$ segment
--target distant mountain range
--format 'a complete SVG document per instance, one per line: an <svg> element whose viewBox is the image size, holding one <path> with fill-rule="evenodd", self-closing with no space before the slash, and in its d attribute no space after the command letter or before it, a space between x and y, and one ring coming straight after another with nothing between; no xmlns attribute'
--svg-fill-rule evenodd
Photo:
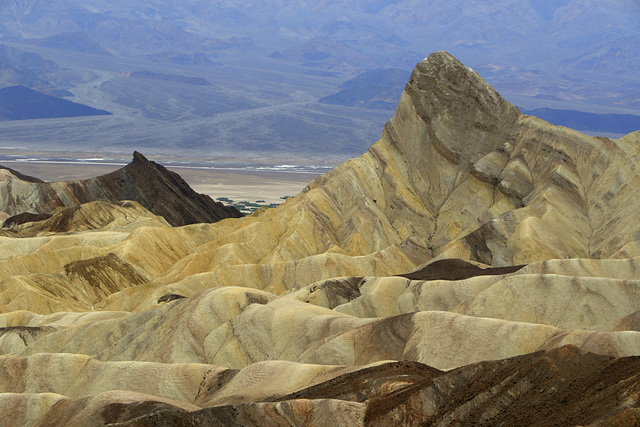
<svg viewBox="0 0 640 427"><path fill-rule="evenodd" d="M640 34L640 6L634 0L568 1L503 0L474 4L460 0L451 1L383 0L372 2L345 0L318 3L306 0L261 2L232 0L224 3L189 0L178 4L167 0L100 3L96 1L54 0L34 7L34 0L18 0L0 4L0 20L1 38L7 40L27 39L39 44L70 51L99 53L107 50L123 54L156 54L172 51L187 54L225 52L262 54L314 67L352 72L390 66L409 69L430 50L445 48L455 51L474 66L496 63L543 71L558 76L569 71L577 75L592 71L626 76L636 81L638 38Z"/></svg>
<svg viewBox="0 0 640 427"><path fill-rule="evenodd" d="M308 159L313 152L323 150L318 159L359 155L378 134L392 109L402 84L376 88L376 69L409 70L431 52L446 49L474 68L508 100L528 111L543 109L587 111L602 114L639 115L640 78L639 74L640 6L635 0L573 1L498 0L487 2L428 0L325 1L233 0L222 2L143 0L104 2L93 0L54 0L44 3L27 0L0 2L0 47L0 83L0 87L21 85L55 94L75 95L77 102L114 113L110 126L57 129L26 129L16 125L2 135L20 144L36 148L43 135L51 135L53 145L75 150L90 140L100 147L118 151L126 142L146 151L150 146L166 152L195 151L229 156L292 157ZM121 72L146 73L145 79L121 79ZM205 82L210 85L187 87L184 83ZM345 83L362 74L361 80Z"/></svg>
<svg viewBox="0 0 640 427"><path fill-rule="evenodd" d="M168 0L158 0L151 3L142 0L109 2L74 0L54 0L34 7L34 0L16 0L0 5L0 23L5 39L21 37L71 41L67 36L83 32L68 49L93 46L94 41L118 52L205 51L224 51L236 46L264 48L277 45L300 48L301 60L310 60L302 54L305 44L310 49L317 49L319 40L351 49L375 62L399 65L407 54L414 55L417 61L429 45L474 50L484 56L488 55L496 59L520 51L527 54L513 60L523 65L552 60L567 60L566 53L574 51L576 71L583 65L579 60L589 51L593 57L608 55L612 48L630 58L634 56L633 46L639 34L640 7L634 0L568 1L500 0L475 4L464 1L382 0L371 2L348 0L317 2L307 0L283 1L232 0L223 3L189 0L178 4ZM602 65L609 71L633 66L617 61ZM536 47L524 52L524 46Z"/></svg>

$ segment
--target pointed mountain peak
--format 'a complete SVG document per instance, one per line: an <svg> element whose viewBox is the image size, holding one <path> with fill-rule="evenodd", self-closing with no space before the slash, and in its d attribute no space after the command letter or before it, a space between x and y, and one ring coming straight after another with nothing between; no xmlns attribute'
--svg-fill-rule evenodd
<svg viewBox="0 0 640 427"><path fill-rule="evenodd" d="M467 77L473 79L478 79L484 81L475 71L461 63L458 59L446 51L442 50L443 51L434 52L417 64L416 69L420 70L427 75L448 79L455 78L455 77L460 78L462 74L467 74ZM447 69L450 74L443 74ZM460 76L453 73L461 73Z"/></svg>
<svg viewBox="0 0 640 427"><path fill-rule="evenodd" d="M455 163L472 163L496 148L498 141L501 145L507 138L520 114L517 108L503 99L486 81L470 68L465 66L448 52L440 51L431 54L415 66L406 88L392 124L401 126L397 121L408 114L415 114L426 124L429 141L451 161ZM416 145L412 150L420 150ZM414 144L420 140L414 140Z"/></svg>
<svg viewBox="0 0 640 427"><path fill-rule="evenodd" d="M133 156L133 162L145 163L149 163L149 160L143 155L139 152L138 151L134 151Z"/></svg>
<svg viewBox="0 0 640 427"><path fill-rule="evenodd" d="M440 51L431 54L416 65L408 84L411 89L419 93L424 101L438 108L442 107L449 108L464 102L470 107L474 106L479 107L484 106L494 109L501 109L508 108L518 110L506 101L489 84L472 69L464 65L452 55L445 51Z"/></svg>
<svg viewBox="0 0 640 427"><path fill-rule="evenodd" d="M438 61L442 63L447 62L462 65L459 60L458 60L451 54L444 50L440 50L442 51L433 52L426 58L422 61L427 61L434 62Z"/></svg>
<svg viewBox="0 0 640 427"><path fill-rule="evenodd" d="M241 217L242 215L236 208L224 206L222 203L214 201L210 196L196 193L177 173L171 171L159 164L149 160L138 151L134 151L132 162L120 169L111 173L91 180L114 200L135 200L155 214L163 216L171 225L176 226L204 222L215 222L221 219L232 217Z"/></svg>

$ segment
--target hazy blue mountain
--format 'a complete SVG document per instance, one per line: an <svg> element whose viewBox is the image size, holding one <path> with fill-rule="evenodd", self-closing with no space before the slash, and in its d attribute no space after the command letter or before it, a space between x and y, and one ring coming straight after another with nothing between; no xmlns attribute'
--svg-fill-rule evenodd
<svg viewBox="0 0 640 427"><path fill-rule="evenodd" d="M51 86L49 82L36 73L28 69L22 67L14 61L4 56L0 55L0 78L2 79L0 82L0 87L18 85L24 85L30 87L46 88Z"/></svg>
<svg viewBox="0 0 640 427"><path fill-rule="evenodd" d="M28 52L18 49L2 45L0 45L0 55L3 59L3 61L11 61L21 68L35 72L40 72L44 69L57 69L59 66L52 61L47 60L40 55L32 52Z"/></svg>
<svg viewBox="0 0 640 427"><path fill-rule="evenodd" d="M32 40L33 43L44 47L82 53L101 54L108 55L109 53L105 50L96 42L83 32L80 31L76 32L67 32L53 35L45 38Z"/></svg>
<svg viewBox="0 0 640 427"><path fill-rule="evenodd" d="M313 67L360 72L377 68L401 67L409 69L430 51L444 49L452 51L473 67L495 61L532 69L566 67L571 64L578 72L587 55L595 55L594 60L621 52L633 59L640 30L640 5L634 0L575 1L563 0L493 0L482 2L455 0L384 0L369 2L358 0L315 1L303 0L282 1L232 0L222 2L143 0L104 2L97 0L53 0L43 3L32 0L0 1L0 26L10 34L31 38L55 37L49 41L63 49L87 49L89 40L121 54L147 54L168 52L193 53L233 52L269 55L277 51L276 57ZM76 42L69 40L71 34L79 35ZM625 70L630 77L633 70Z"/></svg>
<svg viewBox="0 0 640 427"><path fill-rule="evenodd" d="M450 50L454 47L488 49L494 57L500 57L511 49L521 50L522 45L536 46L535 50L526 53L534 60L540 60L537 50L550 47L570 46L580 54L599 43L606 43L622 36L639 34L640 7L634 0L576 1L493 0L485 2L471 2L460 0L413 0L364 2L360 0L326 1L286 1L228 0L223 3L188 0L180 3L166 0L145 1L141 0L105 2L94 0L53 0L44 4L33 0L15 0L0 3L0 25L26 37L48 37L67 32L81 31L101 45L123 52L147 51L147 53L174 50L189 51L193 49L203 51L229 48L233 44L232 37L244 37L268 53L303 44L318 37L330 37L378 61L390 56L390 49L380 49L385 43L397 50L427 55L426 46L436 44ZM386 65L399 65L393 60Z"/></svg>
<svg viewBox="0 0 640 427"><path fill-rule="evenodd" d="M0 87L19 85L43 89L52 87L52 85L47 79L47 71L54 71L59 68L57 64L51 61L46 60L40 55L1 45L0 46Z"/></svg>
<svg viewBox="0 0 640 427"><path fill-rule="evenodd" d="M573 58L564 62L574 69L602 73L609 73L617 75L627 75L640 71L640 35L621 37L605 43L600 43L588 52Z"/></svg>
<svg viewBox="0 0 640 427"><path fill-rule="evenodd" d="M71 117L101 115L111 115L106 111L97 109L52 96L41 93L23 86L13 86L0 89L0 120L16 120Z"/></svg>
<svg viewBox="0 0 640 427"><path fill-rule="evenodd" d="M636 115L620 114L597 114L572 110L560 110L546 108L533 110L524 111L525 114L536 116L541 118L553 124L583 131L610 133L623 135L640 130L640 116Z"/></svg>
<svg viewBox="0 0 640 427"><path fill-rule="evenodd" d="M350 106L358 106L366 108L395 110L406 83L409 79L411 73L407 70L397 69L380 69L363 73L339 86L340 90L338 93L321 98L318 102L323 103Z"/></svg>
<svg viewBox="0 0 640 427"><path fill-rule="evenodd" d="M571 0L529 0L530 6L543 18L547 20L552 20L556 12L559 9L569 4Z"/></svg>
<svg viewBox="0 0 640 427"><path fill-rule="evenodd" d="M351 73L358 70L375 67L378 63L370 58L345 44L337 41L329 37L317 37L298 46L286 50L282 52L275 52L269 55L270 58L281 59L307 67L316 68L332 71Z"/></svg>

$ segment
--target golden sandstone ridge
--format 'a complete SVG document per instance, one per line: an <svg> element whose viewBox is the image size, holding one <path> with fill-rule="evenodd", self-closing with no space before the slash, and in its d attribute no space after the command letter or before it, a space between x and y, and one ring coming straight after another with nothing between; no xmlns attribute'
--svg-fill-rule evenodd
<svg viewBox="0 0 640 427"><path fill-rule="evenodd" d="M640 223L638 217L640 131L617 140L587 136L520 113L473 71L445 52L436 52L418 64L382 137L364 154L337 167L278 208L261 210L248 217L180 226L132 201L93 201L50 209L47 217L7 224L0 231L0 411L3 425L404 425L632 425L640 419ZM0 169L0 201L8 218L21 205L35 215L44 200L24 176Z"/></svg>

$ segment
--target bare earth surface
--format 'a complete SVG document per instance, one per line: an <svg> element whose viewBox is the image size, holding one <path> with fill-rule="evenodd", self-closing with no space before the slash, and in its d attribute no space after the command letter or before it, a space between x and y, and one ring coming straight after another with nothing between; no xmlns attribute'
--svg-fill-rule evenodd
<svg viewBox="0 0 640 427"><path fill-rule="evenodd" d="M255 426L402 426L640 426L640 202L640 131L616 140L588 136L520 113L473 71L445 52L437 52L418 64L382 137L363 155L342 164L308 184L303 191L274 209L261 209L248 216L172 227L167 214L150 210L174 201L174 211L190 215L195 197L179 177L139 154L121 171L99 179L60 183L39 183L6 169L0 171L0 211L10 218L29 212L0 230L0 415L0 425ZM81 201L103 189L107 196L127 190L138 199ZM227 173L226 185L258 185L265 175L251 175L236 183ZM48 212L46 220L32 216Z"/></svg>

